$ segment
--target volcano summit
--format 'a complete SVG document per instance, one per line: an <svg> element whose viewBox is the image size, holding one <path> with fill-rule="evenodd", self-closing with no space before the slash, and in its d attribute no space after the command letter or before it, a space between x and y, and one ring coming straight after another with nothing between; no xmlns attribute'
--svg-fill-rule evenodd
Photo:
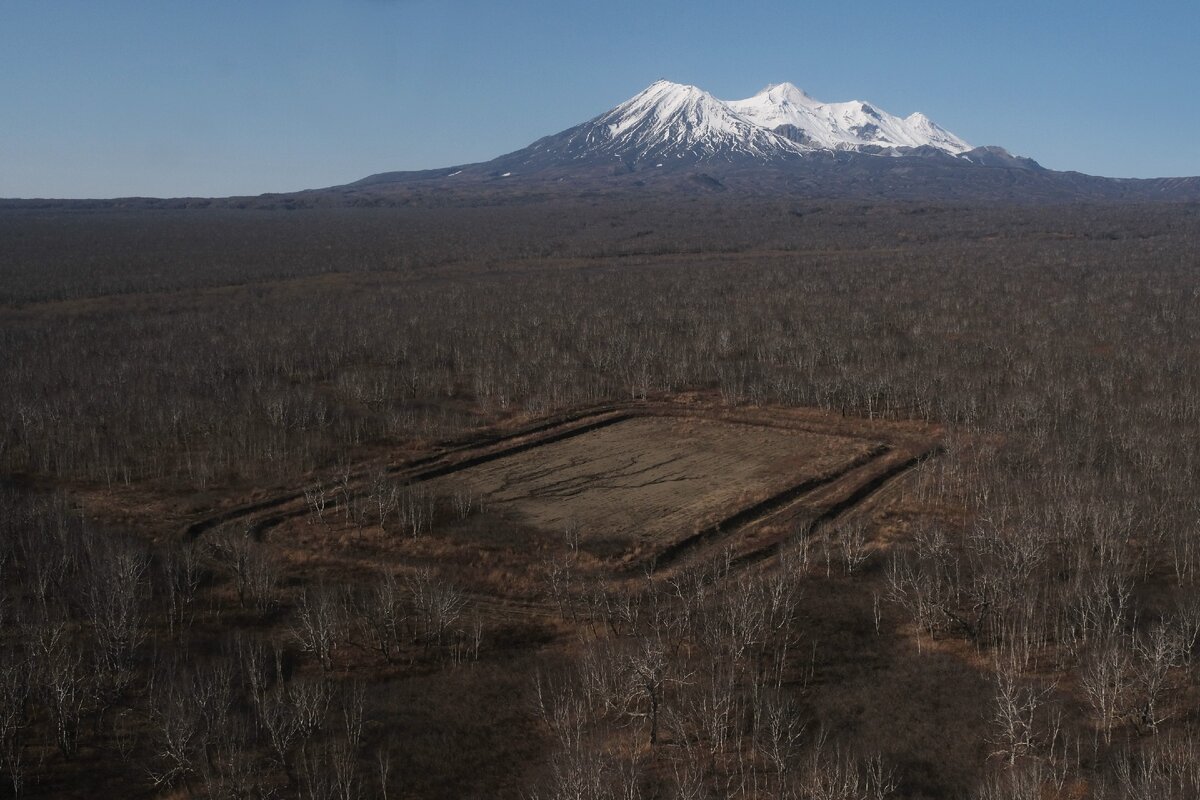
<svg viewBox="0 0 1200 800"><path fill-rule="evenodd" d="M914 200L990 200L1024 202L1087 200L1200 200L1200 178L1135 180L1111 179L1046 169L1032 159L1014 156L999 146L974 147L921 112L899 117L865 101L821 103L791 83L772 84L748 99L722 101L699 87L659 80L626 101L592 119L487 162L424 171L381 173L336 189L351 194L449 190L451 194L476 191L561 192L621 189L723 190L822 197L883 197Z"/></svg>

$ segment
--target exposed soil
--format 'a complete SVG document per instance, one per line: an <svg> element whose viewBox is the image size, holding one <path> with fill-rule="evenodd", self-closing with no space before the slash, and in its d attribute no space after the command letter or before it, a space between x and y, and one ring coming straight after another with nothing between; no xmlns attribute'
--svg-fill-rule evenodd
<svg viewBox="0 0 1200 800"><path fill-rule="evenodd" d="M716 522L734 510L818 476L829 474L845 463L873 452L874 443L850 438L694 418L640 417L458 472L434 482L435 491L447 493L462 486L486 496L489 504L532 526L548 530L562 530L573 524L580 525L583 536L664 547Z"/></svg>
<svg viewBox="0 0 1200 800"><path fill-rule="evenodd" d="M249 526L280 551L300 576L367 575L384 568L405 570L432 567L455 577L494 618L524 618L547 613L546 571L566 557L590 580L618 584L649 569L673 571L726 553L740 564L757 563L790 539L815 535L822 524L855 511L917 464L940 450L940 429L920 423L866 420L807 409L728 409L699 394L581 409L446 443L416 456L406 451L394 464L385 458L323 478L329 502L318 516L301 487L190 522L183 531L186 537L202 536L216 526ZM432 513L429 533L414 534L398 523L356 523L346 504L367 503L384 478L428 500ZM331 491L340 479L345 491Z"/></svg>

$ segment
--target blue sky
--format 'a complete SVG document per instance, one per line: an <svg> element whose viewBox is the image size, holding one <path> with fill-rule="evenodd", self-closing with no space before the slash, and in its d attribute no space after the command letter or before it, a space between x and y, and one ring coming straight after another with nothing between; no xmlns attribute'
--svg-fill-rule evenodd
<svg viewBox="0 0 1200 800"><path fill-rule="evenodd" d="M591 2L360 0L227 2L223 0L0 0L0 197L253 194L339 184L379 171L436 167L491 158L599 114L659 78L696 84L725 99L748 96L770 82L791 81L821 100L865 99L902 116L918 109L974 144L999 144L1054 168L1125 177L1200 174L1200 2L1044 0L1036 2L807 3Z"/></svg>

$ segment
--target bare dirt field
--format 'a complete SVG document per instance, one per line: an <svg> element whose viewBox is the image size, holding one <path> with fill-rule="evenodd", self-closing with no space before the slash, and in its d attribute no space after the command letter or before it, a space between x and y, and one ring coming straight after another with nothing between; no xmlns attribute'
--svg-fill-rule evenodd
<svg viewBox="0 0 1200 800"><path fill-rule="evenodd" d="M620 582L648 571L682 568L717 555L752 562L841 515L851 514L939 448L940 431L922 424L871 421L811 410L773 408L722 410L703 397L678 397L581 409L443 443L418 454L405 452L332 475L312 476L308 486L261 499L189 525L190 534L202 537L209 527L248 526L305 574L369 575L383 566L402 571L435 567L473 593L524 609L545 604L549 573L568 560L576 574L601 583Z"/></svg>
<svg viewBox="0 0 1200 800"><path fill-rule="evenodd" d="M593 544L610 551L613 546L664 548L719 522L732 513L799 484L828 476L876 452L882 445L866 440L785 428L693 418L637 417L468 468L433 482L432 490L443 495L465 488L484 497L491 508L504 511L532 527L557 533L578 526L583 547Z"/></svg>

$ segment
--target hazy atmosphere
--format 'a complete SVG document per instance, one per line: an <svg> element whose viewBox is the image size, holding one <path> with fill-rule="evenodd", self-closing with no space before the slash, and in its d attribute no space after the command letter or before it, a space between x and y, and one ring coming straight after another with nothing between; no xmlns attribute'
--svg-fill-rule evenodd
<svg viewBox="0 0 1200 800"><path fill-rule="evenodd" d="M974 144L998 144L1054 168L1125 178L1200 174L1200 138L1168 134L1200 128L1200 108L1193 100L1200 67L1200 6L1192 2L1058 2L855 4L772 2L697 7L692 3L423 2L419 0L233 2L4 2L0 18L0 197L218 196L290 191L345 183L375 172L439 167L490 159L599 114L659 78L701 86L721 98L747 97L769 83L790 81L820 100L867 100L902 116L920 110Z"/></svg>

